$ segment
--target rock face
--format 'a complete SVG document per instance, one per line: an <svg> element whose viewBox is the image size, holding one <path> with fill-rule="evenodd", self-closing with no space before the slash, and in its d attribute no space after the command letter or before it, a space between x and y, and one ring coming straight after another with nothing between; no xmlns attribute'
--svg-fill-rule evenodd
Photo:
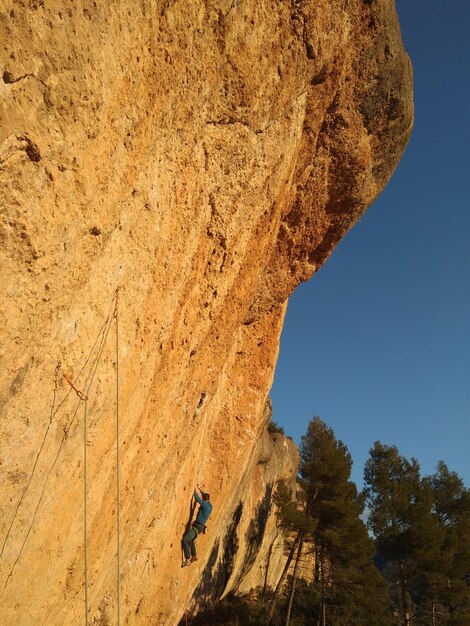
<svg viewBox="0 0 470 626"><path fill-rule="evenodd" d="M278 527L275 508L272 501L277 482L281 480L286 482L294 489L299 460L297 448L291 440L279 434L269 435L266 431L254 448L254 453L241 482L242 487L236 493L238 500L231 516L225 522L223 535L213 546L206 565L200 571L200 579L188 606L190 612L210 606L213 602L232 590L247 592L255 588L274 587L278 581L286 560L283 535Z"/></svg>
<svg viewBox="0 0 470 626"><path fill-rule="evenodd" d="M120 620L127 624L175 625L186 609L238 585L251 572L250 586L257 584L251 544L260 542L259 532L274 480L286 478L286 467L264 471L257 461L266 421L264 406L272 381L286 301L294 287L317 271L339 240L385 186L403 151L412 127L411 67L403 50L393 0L210 0L117 0L113 2L46 0L3 0L0 16L1 102L0 169L1 242L0 381L0 613L4 625L77 624L85 620L85 590L90 624L116 623L119 589ZM209 533L199 540L199 566L180 570L180 542L196 480L210 490L214 504ZM117 508L120 512L119 560L117 553Z"/></svg>

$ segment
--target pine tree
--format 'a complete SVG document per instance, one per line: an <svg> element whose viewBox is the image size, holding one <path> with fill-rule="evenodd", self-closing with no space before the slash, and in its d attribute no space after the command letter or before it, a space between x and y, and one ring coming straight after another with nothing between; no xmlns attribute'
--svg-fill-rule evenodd
<svg viewBox="0 0 470 626"><path fill-rule="evenodd" d="M286 536L285 542L288 555L283 571L274 591L269 612L269 619L273 617L279 592L283 586L292 561L295 557L293 574L291 580L291 584L285 624L289 624L291 611L296 587L298 566L302 553L304 542L312 540L315 527L315 523L306 513L305 493L300 483L293 494L285 483L280 483L273 498L278 510L277 513L279 525L283 530Z"/></svg>
<svg viewBox="0 0 470 626"><path fill-rule="evenodd" d="M313 538L315 557L314 585L319 592L317 626L352 624L363 626L380 624L384 626L390 622L391 617L385 584L373 562L374 546L360 517L363 512L364 500L363 495L358 495L356 487L350 480L352 460L345 444L335 438L333 431L316 416L310 423L301 443L301 473L306 502L306 514L316 523Z"/></svg>
<svg viewBox="0 0 470 626"><path fill-rule="evenodd" d="M400 455L395 445L390 447L376 442L370 453L370 457L366 464L364 474L366 505L369 509L368 526L375 536L378 552L385 561L393 565L388 571L393 572L394 580L398 585L399 593L399 603L403 626L410 626L411 622L412 608L409 591L409 580L412 572L413 530L416 526L417 513L422 510L423 492L421 488L420 468L415 458L410 461Z"/></svg>
<svg viewBox="0 0 470 626"><path fill-rule="evenodd" d="M440 461L436 473L422 480L428 493L429 509L425 522L420 524L417 530L414 551L417 593L419 598L418 618L421 623L436 626L443 624L451 626L468 626L470 622L470 493L456 473L450 472L445 463Z"/></svg>
<svg viewBox="0 0 470 626"><path fill-rule="evenodd" d="M392 583L396 583L399 591L395 600L400 609L403 626L409 626L412 622L426 626L470 626L470 493L456 473L449 471L445 463L440 462L436 474L421 478L419 465L415 459L410 461L400 455L396 447L389 447L376 441L365 468L365 495L369 513L368 524L376 539L376 545L385 570Z"/></svg>

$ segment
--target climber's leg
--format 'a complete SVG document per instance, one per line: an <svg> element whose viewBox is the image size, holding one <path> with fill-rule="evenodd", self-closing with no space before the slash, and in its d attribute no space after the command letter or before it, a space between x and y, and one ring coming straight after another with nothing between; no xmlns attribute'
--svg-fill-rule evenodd
<svg viewBox="0 0 470 626"><path fill-rule="evenodd" d="M197 536L197 531L193 528L184 534L182 542L183 543L184 559L189 560L191 556L195 556L195 550L194 541Z"/></svg>
<svg viewBox="0 0 470 626"><path fill-rule="evenodd" d="M197 531L195 531L196 533L196 537L191 541L190 545L191 557L191 561L196 560L196 542L195 540L197 536Z"/></svg>

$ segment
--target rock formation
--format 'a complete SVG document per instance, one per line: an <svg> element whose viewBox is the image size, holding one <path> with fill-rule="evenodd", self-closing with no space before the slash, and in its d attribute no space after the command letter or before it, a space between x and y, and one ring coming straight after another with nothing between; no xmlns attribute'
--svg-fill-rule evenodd
<svg viewBox="0 0 470 626"><path fill-rule="evenodd" d="M241 583L254 561L247 541L261 542L252 520L262 519L274 481L287 478L285 467L265 469L257 463L266 422L264 408L273 375L286 301L297 284L308 279L323 263L339 240L382 190L402 154L412 127L411 67L402 45L393 0L118 0L111 2L48 0L1 0L0 283L3 304L0 313L0 473L0 612L4 626L80 624L85 620L85 589L89 624L116 624L118 588L121 624L173 626L202 593L207 601ZM199 566L180 570L180 542L195 481L204 483L215 503L209 533L199 539ZM117 508L120 512L119 560L117 553ZM229 555L232 563L224 579L223 567ZM228 544L236 539L239 555Z"/></svg>

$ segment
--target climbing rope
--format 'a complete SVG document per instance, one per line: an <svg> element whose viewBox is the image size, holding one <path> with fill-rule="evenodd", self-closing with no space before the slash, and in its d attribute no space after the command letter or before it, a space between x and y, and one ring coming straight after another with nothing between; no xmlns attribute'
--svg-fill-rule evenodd
<svg viewBox="0 0 470 626"><path fill-rule="evenodd" d="M116 349L116 508L117 538L117 623L118 626L120 625L120 442L119 435L120 431L119 424L119 319L118 315L119 295L119 287L115 295L115 309L114 309Z"/></svg>
<svg viewBox="0 0 470 626"><path fill-rule="evenodd" d="M102 325L94 343L83 365L74 380L67 375L59 361L54 372L54 386L53 399L48 423L37 455L25 487L16 506L14 514L0 548L0 558L11 534L21 506L27 493L30 488L52 424L55 417L71 393L75 392L78 398L78 403L70 420L63 428L63 434L59 446L52 463L47 472L37 504L30 524L19 551L3 586L3 591L12 577L16 566L22 555L32 529L51 474L58 460L61 451L81 404L84 404L83 431L83 461L84 465L83 476L84 518L84 580L85 626L88 626L89 605L88 596L89 587L88 572L88 541L87 532L88 524L87 493L88 478L87 474L88 402L96 373L98 369L113 321L115 320L116 338L116 490L117 548L116 552L117 562L117 624L120 625L120 447L119 434L120 430L119 417L119 322L118 317L119 287L113 296L111 312ZM68 384L69 389L56 407L59 373ZM80 390L78 383L79 379L90 361L97 345L98 345L96 357L91 362L90 370Z"/></svg>
<svg viewBox="0 0 470 626"><path fill-rule="evenodd" d="M87 435L87 416L88 396L77 387L64 372L59 362L57 368L66 381L75 392L80 400L84 402L83 433L83 488L84 510L83 529L84 539L84 591L85 613L85 626L88 626L88 556L87 533Z"/></svg>
<svg viewBox="0 0 470 626"><path fill-rule="evenodd" d="M10 524L1 546L0 553L1 558L18 516L20 508L31 486L54 419L64 405L70 394L74 391L78 397L78 403L69 422L63 428L63 434L58 449L45 477L39 498L36 505L32 518L22 544L3 586L3 591L8 584L23 553L26 544L30 535L51 474L59 458L63 446L76 417L81 404L87 399L92 385L113 319L113 310L116 310L115 300L117 291L112 300L110 312L106 319L101 326L94 342L83 365L73 381L64 372L61 363L57 364L54 373L54 386L53 399L49 418L45 432L42 439L40 447L25 487L17 504ZM58 387L57 383L59 374L68 382L69 389L60 402L56 405ZM78 381L90 362L91 368L82 387L83 391L78 388ZM98 344L98 353L94 360L90 361Z"/></svg>
<svg viewBox="0 0 470 626"><path fill-rule="evenodd" d="M15 509L14 514L6 534L0 550L0 558L2 557L5 546L9 538L18 515L19 510L28 491L32 482L40 458L44 447L54 418L58 413L68 398L72 390L72 386L68 391L64 397L56 407L56 399L58 388L58 377L60 365L59 362L54 371L54 386L53 399L48 423L37 455L25 487ZM75 382L78 380L86 367L93 353L99 338L105 325L103 324L84 364L76 377ZM25 541L20 552L20 557L24 545ZM7 582L10 577L9 575Z"/></svg>
<svg viewBox="0 0 470 626"><path fill-rule="evenodd" d="M187 567L187 576L186 595L186 599L184 611L185 625L186 626L188 626L188 620L190 596L189 572L189 567Z"/></svg>
<svg viewBox="0 0 470 626"><path fill-rule="evenodd" d="M84 566L84 581L85 621L85 626L88 626L88 557L87 534L87 408L88 400L84 399L84 430L83 437L84 445L83 449L84 477L83 485L84 491Z"/></svg>
<svg viewBox="0 0 470 626"><path fill-rule="evenodd" d="M80 390L65 373L59 362L58 369L71 388L75 391L80 400L84 402L83 435L83 468L84 528L84 592L85 614L85 626L88 626L89 605L88 596L89 585L88 572L88 533L87 486L88 482L87 469L87 458L88 432L87 428L88 416L88 403L90 391L103 354L113 319L115 320L116 338L115 346L116 350L116 502L117 524L117 548L116 552L117 564L117 625L120 626L120 456L119 433L119 338L118 315L119 287L115 293L113 300L113 314L108 316L96 359L92 365L91 372L85 383L85 391Z"/></svg>
<svg viewBox="0 0 470 626"><path fill-rule="evenodd" d="M85 387L84 394L87 396L89 396L90 389L92 385L104 350L112 323L113 317L112 314L107 317L106 324L104 334L99 347L98 354L92 367L94 367L88 380ZM114 304L114 297L113 299L113 306Z"/></svg>
<svg viewBox="0 0 470 626"><path fill-rule="evenodd" d="M53 418L63 402L60 403L58 408L55 407L58 388L58 377L59 371L57 365L54 371L54 386L53 397L50 414L49 421L33 466L27 483L17 504L10 524L1 546L0 551L0 558L2 557L6 544L9 538L18 514L19 510L28 490L32 480L44 446Z"/></svg>

